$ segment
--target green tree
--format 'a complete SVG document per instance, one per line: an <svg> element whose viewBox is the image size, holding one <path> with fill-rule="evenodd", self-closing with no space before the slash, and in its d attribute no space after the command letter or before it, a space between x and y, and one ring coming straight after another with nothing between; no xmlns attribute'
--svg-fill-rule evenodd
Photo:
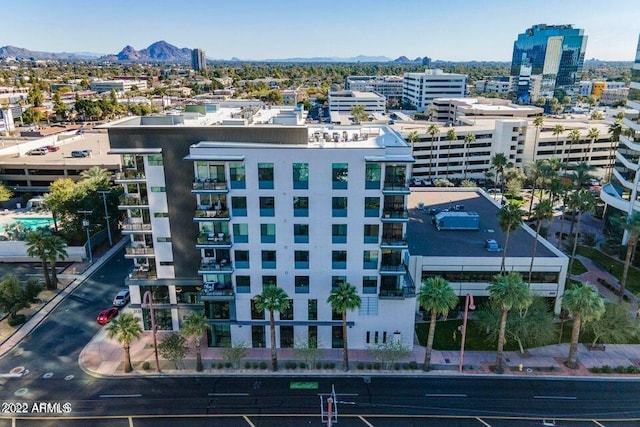
<svg viewBox="0 0 640 427"><path fill-rule="evenodd" d="M446 171L447 177L449 174L449 170L451 159L450 153L451 149L451 145L456 141L457 141L457 135L454 128L447 130L446 140L449 141L447 148L447 156Z"/></svg>
<svg viewBox="0 0 640 427"><path fill-rule="evenodd" d="M201 341L203 336L210 327L207 319L203 314L196 312L192 312L183 322L181 329L181 333L188 338L193 338L196 351L196 370L200 373L203 369L201 350Z"/></svg>
<svg viewBox="0 0 640 427"><path fill-rule="evenodd" d="M640 213L634 211L631 215L627 215L626 221L623 225L625 232L628 236L628 240L622 276L620 282L619 298L622 302L624 295L628 276L629 268L631 264L632 254L635 252L640 234Z"/></svg>
<svg viewBox="0 0 640 427"><path fill-rule="evenodd" d="M585 190L578 190L569 197L569 206L577 217L576 227L575 229L573 246L568 270L569 274L567 274L567 284L570 279L570 274L574 262L580 228L581 221L583 213L591 211L595 204L595 197L592 192Z"/></svg>
<svg viewBox="0 0 640 427"><path fill-rule="evenodd" d="M30 107L25 110L22 114L22 119L24 123L29 124L37 124L44 120L44 114L40 112L40 111Z"/></svg>
<svg viewBox="0 0 640 427"><path fill-rule="evenodd" d="M357 309L361 306L361 299L357 292L357 289L349 283L344 282L332 290L327 300L334 312L341 313L342 317L343 352L343 370L348 372L349 368L347 330L347 312Z"/></svg>
<svg viewBox="0 0 640 427"><path fill-rule="evenodd" d="M595 176L589 172L595 171L595 166L590 164L582 161L572 166L572 171L569 175L573 183L576 190L579 190L585 187Z"/></svg>
<svg viewBox="0 0 640 427"><path fill-rule="evenodd" d="M269 311L270 330L271 352L271 365L272 371L278 371L276 344L275 321L274 312L281 312L287 309L290 305L290 301L288 295L283 289L275 286L265 286L262 293L255 297L255 305L257 310L262 311Z"/></svg>
<svg viewBox="0 0 640 427"><path fill-rule="evenodd" d="M39 85L35 84L34 83L28 92L27 97L27 102L33 106L34 107L41 107L42 105L43 100L43 96L41 91Z"/></svg>
<svg viewBox="0 0 640 427"><path fill-rule="evenodd" d="M231 364L232 367L238 369L240 365L241 360L245 358L248 353L248 349L247 344L241 341L231 343L222 350L223 354L223 358L225 362Z"/></svg>
<svg viewBox="0 0 640 427"><path fill-rule="evenodd" d="M621 123L619 121L615 121L614 123L609 126L608 132L611 136L611 140L609 153L609 157L610 161L607 176L608 174L609 181L612 177L612 173L615 160L615 148L617 147L616 143L619 142L619 138L623 131Z"/></svg>
<svg viewBox="0 0 640 427"><path fill-rule="evenodd" d="M55 91L53 101L53 106L55 113L58 117L61 120L65 120L67 111L66 106L62 101L59 91Z"/></svg>
<svg viewBox="0 0 640 427"><path fill-rule="evenodd" d="M559 141L559 137L563 134L565 130L564 126L558 124L553 127L552 132L553 135L556 136L556 141L554 149L554 155L557 155L557 149Z"/></svg>
<svg viewBox="0 0 640 427"><path fill-rule="evenodd" d="M437 124L430 124L427 129L427 133L431 136L430 149L429 173L429 178L433 180L433 175L432 170L435 160L433 156L433 149L436 135L439 135L440 129ZM438 138L438 146L439 144L439 136Z"/></svg>
<svg viewBox="0 0 640 427"><path fill-rule="evenodd" d="M65 241L59 236L49 233L45 233L44 238L45 254L51 269L51 286L53 289L57 288L58 279L57 278L56 263L58 260L63 261L68 257L67 250L66 252L67 245Z"/></svg>
<svg viewBox="0 0 640 427"><path fill-rule="evenodd" d="M536 206L534 210L534 215L536 219L536 232L534 245L531 259L528 277L528 284L531 285L534 262L535 260L537 249L541 226L543 221L550 221L553 217L553 206L549 200L541 200Z"/></svg>
<svg viewBox="0 0 640 427"><path fill-rule="evenodd" d="M574 129L570 131L568 136L570 141L569 148L569 149L567 153L565 153L565 158L564 160L566 164L570 161L570 157L572 152L572 148L573 144L575 144L579 143L581 135L580 136L580 132L578 129Z"/></svg>
<svg viewBox="0 0 640 427"><path fill-rule="evenodd" d="M605 310L601 318L591 321L584 325L584 331L593 336L592 345L595 345L599 342L603 344L625 344L637 337L639 330L639 326L636 320L630 313L630 307L626 304L618 304L610 302L605 302Z"/></svg>
<svg viewBox="0 0 640 427"><path fill-rule="evenodd" d="M112 175L111 171L110 171L99 166L92 166L91 168L84 170L80 173L81 180L90 182L95 188L104 188L108 186Z"/></svg>
<svg viewBox="0 0 640 427"><path fill-rule="evenodd" d="M495 169L497 175L496 180L499 184L501 189L501 195L504 191L504 183L503 183L505 171L509 163L507 158L504 153L496 153L491 159L491 167Z"/></svg>
<svg viewBox="0 0 640 427"><path fill-rule="evenodd" d="M530 217L532 211L533 203L538 183L541 180L545 177L545 170L548 166L544 160L536 160L527 164L526 172L528 178L532 183L532 195L529 206L528 216ZM542 199L542 193L539 198Z"/></svg>
<svg viewBox="0 0 640 427"><path fill-rule="evenodd" d="M510 236L511 232L516 230L523 222L522 217L524 213L516 204L507 203L499 210L497 214L499 222L499 226L505 234L505 240L501 265L501 271L503 274L506 270L506 258Z"/></svg>
<svg viewBox="0 0 640 427"><path fill-rule="evenodd" d="M583 160L587 162L591 161L592 152L595 141L599 138L600 134L599 128L593 127L591 128L590 128L588 132L588 136L590 140L590 144L588 148L588 151Z"/></svg>
<svg viewBox="0 0 640 427"><path fill-rule="evenodd" d="M572 369L577 369L577 347L582 324L601 318L605 311L604 299L599 294L595 287L587 283L579 283L566 290L564 294L562 303L564 308L573 316L573 325L568 359L566 365Z"/></svg>
<svg viewBox="0 0 640 427"><path fill-rule="evenodd" d="M501 309L501 313L499 327L495 371L499 374L503 374L505 365L503 350L504 348L505 336L508 314L511 309L524 310L528 308L532 302L532 296L529 287L524 283L520 274L516 272L510 272L506 274L495 275L492 282L487 288L491 301L499 305Z"/></svg>
<svg viewBox="0 0 640 427"><path fill-rule="evenodd" d="M130 313L124 312L110 322L107 328L108 338L115 338L122 345L125 353L125 363L124 372L127 373L133 371L130 355L130 346L133 341L140 338L142 331L139 320Z"/></svg>
<svg viewBox="0 0 640 427"><path fill-rule="evenodd" d="M410 144L413 150L415 142L421 141L418 133L419 132L413 131L409 133L407 137L407 140Z"/></svg>
<svg viewBox="0 0 640 427"><path fill-rule="evenodd" d="M36 301L38 294L42 291L42 287L36 279L31 279L22 285L16 275L10 274L6 274L0 282L0 309L4 314L8 315L9 319L15 319L19 311L28 307Z"/></svg>
<svg viewBox="0 0 640 427"><path fill-rule="evenodd" d="M353 106L352 106L350 111L354 121L356 124L360 124L368 119L368 114L365 110L365 106L363 105L355 105Z"/></svg>
<svg viewBox="0 0 640 427"><path fill-rule="evenodd" d="M440 315L446 317L449 311L457 305L458 299L454 291L449 284L444 278L438 276L432 278L426 279L419 290L417 296L417 302L424 310L430 313L430 322L428 335L426 343L426 349L423 371L429 371L432 350L435 333L437 316Z"/></svg>
<svg viewBox="0 0 640 427"><path fill-rule="evenodd" d="M3 182L0 182L0 203L2 203L10 199L14 196L11 190L9 190Z"/></svg>
<svg viewBox="0 0 640 427"><path fill-rule="evenodd" d="M51 211L54 222L54 227L57 232L58 229L58 221L60 216L65 210L65 208L72 197L74 193L75 184L73 180L69 178L65 178L61 179L57 179L51 184L49 193L45 194L45 206Z"/></svg>
<svg viewBox="0 0 640 427"><path fill-rule="evenodd" d="M158 344L158 352L163 358L172 361L176 369L180 369L182 361L188 352L189 350L186 339L181 333L171 333Z"/></svg>
<svg viewBox="0 0 640 427"><path fill-rule="evenodd" d="M538 145L540 132L540 128L543 126L544 122L544 116L538 116L533 119L533 124L536 128L536 131L534 145L534 161L536 160L537 154Z"/></svg>
<svg viewBox="0 0 640 427"><path fill-rule="evenodd" d="M467 133L464 139L466 147L466 151L464 165L464 177L466 180L467 176L469 157L469 153L471 146L476 140L475 134L468 132Z"/></svg>
<svg viewBox="0 0 640 427"><path fill-rule="evenodd" d="M43 272L46 289L55 289L51 282L50 275L49 277L48 262L49 258L47 242L47 233L41 229L38 229L27 232L26 236L26 240L27 256L40 259Z"/></svg>

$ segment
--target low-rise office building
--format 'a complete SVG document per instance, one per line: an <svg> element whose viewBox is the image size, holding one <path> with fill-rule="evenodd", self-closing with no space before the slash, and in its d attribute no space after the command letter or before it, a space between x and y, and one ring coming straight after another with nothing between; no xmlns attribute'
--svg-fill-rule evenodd
<svg viewBox="0 0 640 427"><path fill-rule="evenodd" d="M134 86L139 90L147 90L147 82L143 80L126 80L122 79L120 80L108 80L94 81L90 82L90 90L99 93L109 92L112 90L119 92L126 92L131 91Z"/></svg>
<svg viewBox="0 0 640 427"><path fill-rule="evenodd" d="M386 110L386 101L385 97L372 92L364 92L349 90L343 91L330 91L328 95L329 110L333 113L344 114L350 114L352 107L357 106L363 106L366 113L370 114L379 113L384 113Z"/></svg>
<svg viewBox="0 0 640 427"><path fill-rule="evenodd" d="M465 96L466 88L466 76L461 74L446 73L439 69L428 69L421 73L404 73L403 78L403 101L412 105L420 112L425 111L433 102L436 98L461 98Z"/></svg>

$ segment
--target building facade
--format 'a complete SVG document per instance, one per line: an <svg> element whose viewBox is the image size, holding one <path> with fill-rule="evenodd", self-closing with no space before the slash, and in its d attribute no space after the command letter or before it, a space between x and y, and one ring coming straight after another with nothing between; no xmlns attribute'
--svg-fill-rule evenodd
<svg viewBox="0 0 640 427"><path fill-rule="evenodd" d="M433 102L437 98L461 98L465 96L466 86L466 76L461 74L446 73L438 69L428 69L421 73L404 73L403 80L403 101L413 106L420 112L425 111Z"/></svg>
<svg viewBox="0 0 640 427"><path fill-rule="evenodd" d="M197 71L201 71L206 69L206 58L205 51L200 49L193 49L191 53L192 55L192 66L193 70Z"/></svg>
<svg viewBox="0 0 640 427"><path fill-rule="evenodd" d="M386 100L384 96L371 92L363 92L351 90L346 90L342 91L330 91L328 95L329 111L333 113L344 114L350 114L352 107L360 105L364 107L365 112L369 114L380 113L384 113L386 110Z"/></svg>
<svg viewBox="0 0 640 427"><path fill-rule="evenodd" d="M400 76L348 76L345 80L345 90L351 90L365 92L374 92L387 98L402 98L403 92L403 78Z"/></svg>
<svg viewBox="0 0 640 427"><path fill-rule="evenodd" d="M147 90L147 82L143 80L104 80L102 81L94 81L90 82L90 90L99 93L109 92L112 90L119 92L127 92L132 90L133 86L137 87L138 90Z"/></svg>

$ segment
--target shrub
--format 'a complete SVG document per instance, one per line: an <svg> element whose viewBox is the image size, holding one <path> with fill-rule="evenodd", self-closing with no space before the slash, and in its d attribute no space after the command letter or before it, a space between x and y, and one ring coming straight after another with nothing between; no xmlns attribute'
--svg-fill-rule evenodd
<svg viewBox="0 0 640 427"><path fill-rule="evenodd" d="M357 365L357 369L360 370L364 369L364 364L361 362L360 361Z"/></svg>
<svg viewBox="0 0 640 427"><path fill-rule="evenodd" d="M627 368L625 370L626 373L630 373L634 374L638 373L638 368L634 365L629 365L631 366L627 366Z"/></svg>
<svg viewBox="0 0 640 427"><path fill-rule="evenodd" d="M417 369L418 367L418 365L416 361L411 361L409 364L410 368L413 369Z"/></svg>
<svg viewBox="0 0 640 427"><path fill-rule="evenodd" d="M375 370L379 370L381 366L380 363L374 363L373 367L374 367Z"/></svg>
<svg viewBox="0 0 640 427"><path fill-rule="evenodd" d="M401 366L399 363L395 363L394 365L394 369L397 371L399 371Z"/></svg>
<svg viewBox="0 0 640 427"><path fill-rule="evenodd" d="M145 371L150 369L150 363L148 361L144 361L141 366L142 369L145 370Z"/></svg>
<svg viewBox="0 0 640 427"><path fill-rule="evenodd" d="M261 361L259 367L260 365L260 369L266 369L267 367L267 363L263 361Z"/></svg>
<svg viewBox="0 0 640 427"><path fill-rule="evenodd" d="M254 370L255 369L258 369L259 367L259 363L257 362L253 362L252 366Z"/></svg>
<svg viewBox="0 0 640 427"><path fill-rule="evenodd" d="M623 366L621 365L614 367L614 371L617 373L625 373L626 368Z"/></svg>
<svg viewBox="0 0 640 427"><path fill-rule="evenodd" d="M316 365L316 369L321 369L322 367L322 366L321 362L316 362L315 367Z"/></svg>
<svg viewBox="0 0 640 427"><path fill-rule="evenodd" d="M404 363L403 362L402 367L404 370L408 370L409 369L409 365L408 363Z"/></svg>
<svg viewBox="0 0 640 427"><path fill-rule="evenodd" d="M247 369L250 369L251 367L251 363L249 362L245 362L244 366L246 370Z"/></svg>
<svg viewBox="0 0 640 427"><path fill-rule="evenodd" d="M367 369L372 369L373 367L372 363L367 363Z"/></svg>
<svg viewBox="0 0 640 427"><path fill-rule="evenodd" d="M299 367L302 369L306 369L306 365L305 362L300 362Z"/></svg>
<svg viewBox="0 0 640 427"><path fill-rule="evenodd" d="M611 373L612 371L612 367L608 365L605 365L601 367L601 372L604 373Z"/></svg>
<svg viewBox="0 0 640 427"><path fill-rule="evenodd" d="M224 364L221 362L220 361L217 365L218 370L219 369L223 369L224 368Z"/></svg>
<svg viewBox="0 0 640 427"><path fill-rule="evenodd" d="M335 363L334 362L330 362L329 364L329 368L332 369L336 368L335 367Z"/></svg>
<svg viewBox="0 0 640 427"><path fill-rule="evenodd" d="M325 361L323 368L325 369L329 369L329 363L326 363Z"/></svg>
<svg viewBox="0 0 640 427"><path fill-rule="evenodd" d="M8 317L8 322L9 326L15 326L23 324L26 320L26 316L23 314L18 314L13 317Z"/></svg>

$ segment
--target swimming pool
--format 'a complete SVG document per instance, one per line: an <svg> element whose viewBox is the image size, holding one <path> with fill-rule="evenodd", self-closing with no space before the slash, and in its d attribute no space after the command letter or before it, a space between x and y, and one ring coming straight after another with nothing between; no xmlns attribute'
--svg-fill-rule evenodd
<svg viewBox="0 0 640 427"><path fill-rule="evenodd" d="M14 222L22 223L25 228L31 230L43 227L50 227L53 223L53 217L17 217L19 218L14 218Z"/></svg>

